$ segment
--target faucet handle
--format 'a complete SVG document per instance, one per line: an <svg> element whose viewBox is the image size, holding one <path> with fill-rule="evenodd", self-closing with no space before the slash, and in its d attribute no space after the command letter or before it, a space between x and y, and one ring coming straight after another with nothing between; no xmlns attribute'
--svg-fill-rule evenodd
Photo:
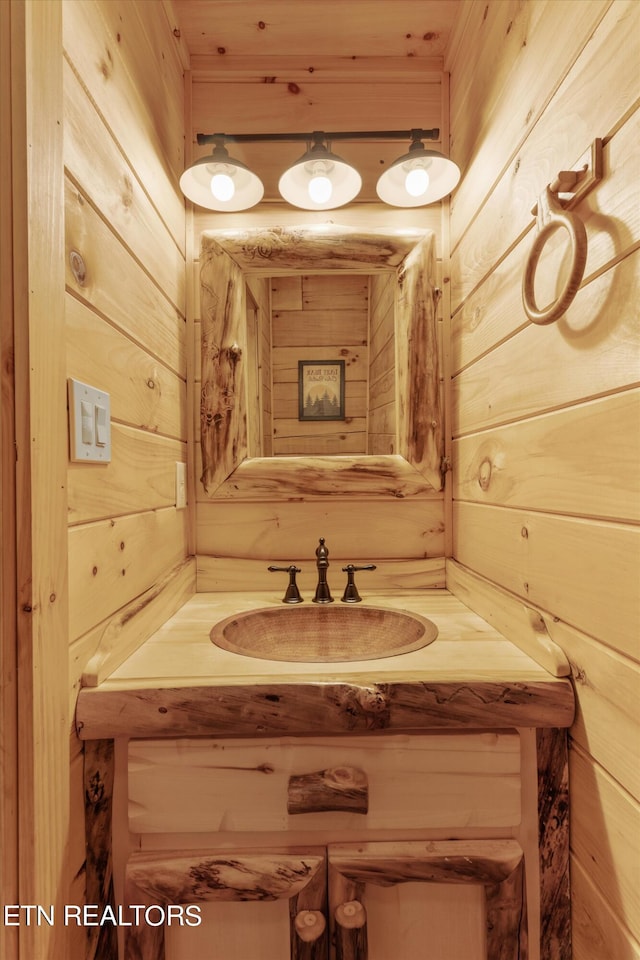
<svg viewBox="0 0 640 960"><path fill-rule="evenodd" d="M376 570L376 565L372 564L357 566L353 564L349 564L342 568L343 572L347 572L347 582L344 593L341 600L346 603L356 603L361 601L355 582L355 572L363 570Z"/></svg>
<svg viewBox="0 0 640 960"><path fill-rule="evenodd" d="M270 572L287 572L289 575L289 582L282 603L294 604L304 602L300 594L296 581L296 574L302 570L293 564L283 567L271 565L267 568Z"/></svg>

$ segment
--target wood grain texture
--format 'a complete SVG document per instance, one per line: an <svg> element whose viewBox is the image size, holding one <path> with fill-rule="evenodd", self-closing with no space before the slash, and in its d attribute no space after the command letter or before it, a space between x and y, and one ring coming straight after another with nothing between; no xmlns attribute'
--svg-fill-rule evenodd
<svg viewBox="0 0 640 960"><path fill-rule="evenodd" d="M129 9L129 3L69 4L64 16L63 41L66 55L116 141L121 145L136 176L145 184L152 185L154 202L178 249L185 251L185 218L184 201L177 182L184 164L184 123L180 121L179 111L165 110L165 96L159 96L159 87L139 78L141 70L148 77L162 77L163 85L170 69L173 75L169 81L172 102L182 94L182 77L179 65L157 51L152 50L137 12Z"/></svg>
<svg viewBox="0 0 640 960"><path fill-rule="evenodd" d="M587 278L596 276L609 264L630 253L640 237L640 221L637 180L635 174L640 158L640 111L636 110L603 146L603 160L607 174L577 208L586 225L588 236ZM523 257L530 241L528 236L503 258L462 303L453 320L451 342L453 369L456 373L507 339L527 324L522 305L521 285ZM624 231L602 230L601 213L604 209L612 222L624 222ZM552 247L554 259L563 255Z"/></svg>
<svg viewBox="0 0 640 960"><path fill-rule="evenodd" d="M125 276L130 276L143 268L144 273L158 284L171 304L184 316L186 283L184 254L168 231L154 205L134 174L129 161L116 141L109 136L72 67L65 60L65 164L68 176L73 178L72 190L81 202L89 204L94 211L109 210L111 229L137 262L129 267ZM74 228L72 237L78 244L77 248L91 265L90 275L101 270L89 254L93 249L93 244L83 250L83 236ZM117 1L106 6L107 11L119 6L125 11L127 5ZM83 217L78 211L74 223Z"/></svg>
<svg viewBox="0 0 640 960"><path fill-rule="evenodd" d="M637 657L640 611L636 572L640 558L640 532L636 525L607 523L566 516L505 509L461 502L454 505L456 557L460 562L539 608L549 610L553 616L588 634L597 636L610 647L632 657Z"/></svg>
<svg viewBox="0 0 640 960"><path fill-rule="evenodd" d="M339 911L344 902L366 900L366 884L390 885L408 882L483 884L486 889L487 956L493 960L526 960L528 953L528 940L522 850L515 841L478 840L474 842L455 841L403 842L383 842L352 844L333 844L329 846L330 887L335 883L339 900L334 912L337 956L356 959L363 956L365 925L349 927ZM339 883L336 874L343 876L352 887ZM355 908L352 914L361 919Z"/></svg>
<svg viewBox="0 0 640 960"><path fill-rule="evenodd" d="M495 155L515 157L522 144L540 122L550 100L558 90L567 72L581 53L608 8L607 0L587 0L576 10L569 30L566 19L566 9L555 4L540 3L523 5L513 0L498 0L483 7L470 3L466 23L461 16L456 23L455 49L449 52L447 68L451 74L451 99L452 155L467 174L455 193L452 205L452 230L455 238L466 228L477 210L478 197L490 192L495 172ZM481 99L486 109L475 123L469 123L469 112ZM559 167L548 170L548 179L540 183L540 189L553 178ZM555 112L543 118L553 128ZM544 61L548 68L541 72L539 65ZM544 158L550 169L554 160Z"/></svg>
<svg viewBox="0 0 640 960"><path fill-rule="evenodd" d="M187 436L186 409L186 383L184 378L169 370L153 355L113 327L74 297L68 296L66 301L67 365L69 375L105 390L111 396L111 417L122 423L180 440ZM155 315L149 322L149 329L139 326L143 337L156 344L156 331L160 325ZM184 323L180 320L180 327L176 326L175 333L184 339Z"/></svg>
<svg viewBox="0 0 640 960"><path fill-rule="evenodd" d="M640 941L640 891L637 881L637 864L640 858L640 804L625 790L579 746L573 744L570 755L570 781L573 793L571 804L571 846L573 857L588 874L591 881L600 893L621 926L626 927L635 941Z"/></svg>
<svg viewBox="0 0 640 960"><path fill-rule="evenodd" d="M336 0L331 0L324 7L310 10L305 32L313 44L315 55L323 58L359 59L364 56L416 59L422 68L424 60L442 56L454 21L454 14L446 0L436 0L429 12L428 24L434 35L424 36L425 18L412 0L399 0L392 10L379 11L375 0L359 4L355 10ZM234 0L220 0L212 5L216 18L212 20L195 0L178 0L174 3L191 52L197 56L208 56L215 47L215 25L220 19L227 24L224 36L232 54L241 59L274 56L292 56L301 40L301 28L296 0L269 6L269 25L273 27L273 36L266 50L264 35L253 28L264 14L264 7L255 0L248 2L246 16L239 22L232 15ZM224 72L227 60L219 55L213 61Z"/></svg>
<svg viewBox="0 0 640 960"><path fill-rule="evenodd" d="M640 389L613 395L508 426L465 437L453 444L454 469L453 476L454 498L461 500L545 510L550 509L630 522L640 521L640 504L633 475L635 466L640 460ZM596 449L607 449L607 457L593 456Z"/></svg>
<svg viewBox="0 0 640 960"><path fill-rule="evenodd" d="M496 829L518 825L521 816L520 763L520 737L507 730L483 734L459 732L391 735L261 739L131 740L128 749L128 828L147 844L162 840L163 835L210 834L219 830L240 843L246 833L279 836L304 829L306 836L331 837L331 829L345 836L383 830ZM334 811L331 817L324 816L324 808Z"/></svg>
<svg viewBox="0 0 640 960"><path fill-rule="evenodd" d="M0 885L6 903L19 903L18 882L18 733L16 605L6 599L16 597L16 493L16 409L15 358L13 317L14 303L14 277L12 186L9 176L3 176L0 182L0 246L2 250L0 261L0 389L2 400L0 411L0 592L3 598L0 614L0 724L2 731L3 748L0 757L0 781L5 786L0 793L0 847L3 852L0 870ZM11 94L11 5L3 3L0 7L0 165L3 170L10 170L12 153ZM18 928L1 924L0 929L0 956L18 956Z"/></svg>
<svg viewBox="0 0 640 960"><path fill-rule="evenodd" d="M169 570L133 600L124 605L91 633L91 640L83 644L84 650L92 641L94 652L86 662L82 676L82 686L96 686L127 658L153 630L165 622L194 593L195 581L195 564L192 558L188 558Z"/></svg>
<svg viewBox="0 0 640 960"><path fill-rule="evenodd" d="M332 554L332 563L362 561L371 562L382 554L388 559L440 560L442 566L443 546L442 500L436 497L418 498L388 496L381 500L366 496L359 502L357 512L351 498L336 494L305 501L301 496L290 501L260 503L256 500L216 501L201 505L196 552L218 557L263 559L267 563L301 557L305 560L303 572L313 571L314 553L319 536L324 536ZM373 589L376 584L376 571L368 577Z"/></svg>
<svg viewBox="0 0 640 960"><path fill-rule="evenodd" d="M271 590L273 585L273 574L269 573L262 560L227 558L199 555L197 559L197 580L199 592L243 590L246 583L251 582L256 590ZM443 587L445 582L445 572L444 559L440 557L420 560L392 560L369 556L368 561L376 564L376 580L381 588L398 590ZM315 577L308 569L306 573L301 575L306 590L311 591L315 586Z"/></svg>
<svg viewBox="0 0 640 960"><path fill-rule="evenodd" d="M356 768L344 766L331 768L310 773L296 775L289 777L287 804L287 809L290 814L304 813L331 810L350 810L366 815L368 808L368 782L366 773Z"/></svg>
<svg viewBox="0 0 640 960"><path fill-rule="evenodd" d="M552 181L560 169L571 169L592 140L613 129L638 96L633 70L638 51L637 37L639 10L633 0L621 0L612 5L592 5L582 26L580 57L565 60L563 77L553 76L554 96L546 102L543 116L532 126L525 126L520 135L520 142L502 142L502 126L494 112L491 130L487 135L493 149L499 150L504 173L486 194L473 191L460 223L453 213L455 254L452 260L452 305L455 310L532 223L531 207L545 186ZM572 45L565 43L565 35L572 32L565 26L555 34L557 42L562 44L561 59L568 55ZM519 61L518 81L531 85L532 73ZM603 97L603 83L615 82L615 97ZM479 209L479 214L462 238L463 223ZM562 134L558 134L558 118L567 119ZM510 84L496 92L504 100ZM611 49L619 49L620 56L613 62ZM482 96L486 93L475 87L475 95ZM501 230L493 229L496 223L501 223ZM594 20L598 27L592 35ZM474 184L473 178L468 178L467 184ZM551 136L552 148L547 147Z"/></svg>
<svg viewBox="0 0 640 960"><path fill-rule="evenodd" d="M550 621L550 631L555 643L561 647L570 663L576 698L576 718L571 731L572 744L588 752L598 764L609 772L636 800L640 802L640 740L637 729L637 692L640 687L640 668L635 659L623 657L586 634L576 630L559 621Z"/></svg>
<svg viewBox="0 0 640 960"><path fill-rule="evenodd" d="M186 353L184 317L145 271L137 268L129 250L113 233L87 198L67 178L65 194L65 279L67 291L96 312L101 320L106 317L115 328L135 342L152 340L153 356L182 378L186 378ZM70 321L72 330L79 322L72 317Z"/></svg>
<svg viewBox="0 0 640 960"><path fill-rule="evenodd" d="M422 474L437 492L442 488L443 427L440 400L436 310L437 298L435 279L435 245L433 235L424 238L414 249L398 272L395 306L396 318L396 364L398 411L398 446L400 454Z"/></svg>
<svg viewBox="0 0 640 960"><path fill-rule="evenodd" d="M636 401L640 347L637 321L638 255L638 88L630 67L640 56L637 3L584 2L569 23L559 5L490 3L472 10L452 64L453 156L466 157L468 173L452 201L452 367L452 425L458 470L454 511L455 559L542 615L545 639L562 649L576 683L578 705L571 755L573 953L579 959L638 956L629 872L637 858L638 720L628 707L636 703L639 622L635 574L638 551ZM537 337L525 320L521 299L522 266L531 241L531 204L560 169L569 169L595 137L604 137L604 179L576 208L588 231L588 256L584 283L574 302L549 336ZM549 950L568 957L566 881L558 875L558 928L549 932ZM540 280L547 292L567 262L562 244L550 244ZM462 123L474 98L489 108L475 128ZM485 163L489 154L502 172L490 173ZM537 69L542 55L550 70Z"/></svg>
<svg viewBox="0 0 640 960"><path fill-rule="evenodd" d="M206 493L210 489L215 490L247 456L247 423L245 390L247 354L245 319L245 296L242 275L237 266L216 243L202 244L200 269L202 345L202 373L200 419L201 449L203 468L201 479Z"/></svg>
<svg viewBox="0 0 640 960"><path fill-rule="evenodd" d="M73 561L69 577L69 591L72 602L70 618L70 636L73 641L107 621L113 624L142 607L155 595L159 595L171 580L176 568L186 562L184 542L185 532L185 515L172 508L168 508L70 528L69 542L73 550ZM177 588L180 580L173 581L176 589L175 609L186 599L186 590Z"/></svg>
<svg viewBox="0 0 640 960"><path fill-rule="evenodd" d="M292 207L280 199L268 204L260 204L250 210L236 213L223 213L201 209L194 213L194 235L199 238L201 233L211 231L226 233L229 229L250 230L260 226L271 230L280 228L284 223L290 227L299 226L308 229L312 224L321 231L333 226L334 220L330 211L306 211ZM346 206L340 210L340 225L364 232L387 232L391 230L405 232L413 237L413 243L417 242L427 229L435 233L438 251L440 247L441 216L439 203L423 208L400 208L382 207L379 202L363 202Z"/></svg>
<svg viewBox="0 0 640 960"><path fill-rule="evenodd" d="M525 603L521 599L452 560L448 560L446 566L447 588L476 612L497 628L515 644L554 676L568 676L571 672L571 667L562 647L553 639L550 625L554 618Z"/></svg>
<svg viewBox="0 0 640 960"><path fill-rule="evenodd" d="M21 902L52 905L61 912L76 865L67 862L70 799L67 662L68 632L66 513L67 418L65 396L64 303L64 218L63 173L62 4L11 4L11 112L13 131L10 181L12 186L14 368L16 388L14 466L18 495L16 523L17 590L11 602L17 612L18 698L19 893ZM33 925L19 928L19 951L23 956L65 956L65 926Z"/></svg>
<svg viewBox="0 0 640 960"><path fill-rule="evenodd" d="M416 237L402 237L391 231L365 231L333 224L321 231L303 226L290 227L280 226L271 228L257 227L228 231L204 232L201 242L201 258L206 259L214 248L222 247L241 270L268 277L287 276L296 271L319 274L323 272L346 271L353 273L371 274L391 271L398 267L416 244Z"/></svg>
<svg viewBox="0 0 640 960"><path fill-rule="evenodd" d="M111 421L112 461L106 464L70 463L68 473L69 499L69 524L80 523L166 507L175 507L175 461L186 461L186 441L162 437L145 430L136 429Z"/></svg>
<svg viewBox="0 0 640 960"><path fill-rule="evenodd" d="M237 902L273 900L283 898L290 900L291 960L322 960L327 954L326 924L319 922L326 912L326 854L323 848L296 851L292 848L279 851L234 852L198 851L177 851L154 854L134 853L127 862L125 890L135 898L127 902L134 903L146 902L161 905L197 904L210 901ZM125 929L125 960L164 960L164 936L162 928L142 924ZM300 916L302 933L309 929L309 924L303 921L310 916L318 924L313 939L299 935L295 920Z"/></svg>
<svg viewBox="0 0 640 960"><path fill-rule="evenodd" d="M361 957L368 958L368 937L366 909L363 904L365 896L365 884L345 874L330 859L329 866L329 894L332 941L335 945L336 960L357 960Z"/></svg>
<svg viewBox="0 0 640 960"><path fill-rule="evenodd" d="M500 349L484 356L461 372L454 382L452 428L455 437L539 414L637 385L640 342L634 299L640 276L640 255L637 249L624 259L586 284L579 292L560 326L541 328L531 324L503 344ZM540 363L541 350L544 354L544 364Z"/></svg>
<svg viewBox="0 0 640 960"><path fill-rule="evenodd" d="M309 455L301 458L257 458L246 460L237 467L230 482L217 489L216 498L224 500L280 501L322 498L329 496L358 497L391 497L398 500L408 498L434 498L434 488L402 455L381 456L340 455L327 457Z"/></svg>
<svg viewBox="0 0 640 960"><path fill-rule="evenodd" d="M425 731L431 729L469 729L481 727L538 726L567 726L573 717L573 699L569 683L514 683L398 682L364 685L345 683L315 683L310 681L300 684L270 682L251 688L231 684L152 689L81 691L78 698L77 731L82 740L112 736L276 736L285 734L340 733L367 731Z"/></svg>
<svg viewBox="0 0 640 960"><path fill-rule="evenodd" d="M88 740L84 745L84 816L86 843L86 860L85 864L86 882L85 903L100 905L102 911L107 904L113 908L115 904L113 880L112 847L112 814L114 775L114 746L112 740ZM117 951L116 927L108 923L87 928L86 960L112 960Z"/></svg>
<svg viewBox="0 0 640 960"><path fill-rule="evenodd" d="M598 890L589 874L576 858L572 857L570 866L571 872L572 907L572 938L573 960L591 960L595 952L601 960L637 960L640 956L640 946L628 929L626 925L621 924L608 899Z"/></svg>
<svg viewBox="0 0 640 960"><path fill-rule="evenodd" d="M572 960L569 861L569 773L566 731L538 729L536 733L538 772L538 842L540 873L541 960Z"/></svg>
<svg viewBox="0 0 640 960"><path fill-rule="evenodd" d="M182 67L174 53L175 41L159 4L154 17L144 3L100 0L87 6L81 3L44 4L48 8L62 8L62 47L57 58L43 56L41 63L56 70L63 85L63 112L58 118L63 130L65 244L59 258L66 290L64 337L67 368L62 373L101 387L111 394L113 458L108 467L85 470L69 466L64 489L68 490L68 535L64 539L64 552L69 554L69 628L65 633L70 649L64 685L71 708L83 673L94 682L121 662L180 605L194 587L193 562L178 571L187 554L188 514L175 511L175 463L187 459L188 410L185 245L185 212L177 181L184 154L184 91ZM77 843L79 820L69 815L66 852L70 871L81 876L82 852ZM74 955L79 933L67 928L69 943L55 955ZM76 764L71 767L71 795L83 795ZM50 165L48 156L38 150L43 170ZM64 423L55 440L64 449ZM46 312L57 311L52 300ZM53 673L45 681L54 687Z"/></svg>

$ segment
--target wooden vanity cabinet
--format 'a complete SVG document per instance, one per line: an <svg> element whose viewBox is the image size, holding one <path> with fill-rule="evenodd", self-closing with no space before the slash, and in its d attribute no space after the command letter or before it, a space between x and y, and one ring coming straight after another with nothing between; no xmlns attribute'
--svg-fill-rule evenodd
<svg viewBox="0 0 640 960"><path fill-rule="evenodd" d="M208 738L116 741L116 788L113 816L115 904L197 905L203 916L199 927L142 924L120 929L120 952L128 960L197 960L202 942L207 960L408 960L422 956L426 936L439 957L460 960L569 960L565 731L513 730L238 740ZM87 776L91 776L92 750L99 767L99 741L87 741ZM258 947L236 946L249 928Z"/></svg>

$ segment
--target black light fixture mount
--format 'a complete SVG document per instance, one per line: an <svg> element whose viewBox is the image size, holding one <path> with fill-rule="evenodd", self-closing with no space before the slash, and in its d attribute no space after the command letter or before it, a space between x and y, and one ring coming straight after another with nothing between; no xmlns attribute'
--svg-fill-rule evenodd
<svg viewBox="0 0 640 960"><path fill-rule="evenodd" d="M398 158L378 179L377 192L382 201L392 206L409 207L425 205L436 201L449 194L459 181L460 172L457 166L440 152L425 149L423 141L438 141L440 134L439 128L425 129L416 128L410 130L315 132L307 133L197 134L198 145L214 144L212 154L197 160L181 175L180 186L185 196L200 206L219 211L236 211L248 209L260 201L264 193L262 182L246 165L230 157L225 144L248 143L303 142L307 144L306 152L279 178L279 190L283 198L294 206L310 210L327 210L342 206L355 198L361 189L362 181L358 170L331 151L333 141L388 140L411 140L409 152Z"/></svg>

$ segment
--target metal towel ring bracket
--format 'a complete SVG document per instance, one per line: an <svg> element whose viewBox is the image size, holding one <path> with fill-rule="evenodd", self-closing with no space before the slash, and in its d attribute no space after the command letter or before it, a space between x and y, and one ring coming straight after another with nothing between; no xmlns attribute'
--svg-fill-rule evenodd
<svg viewBox="0 0 640 960"><path fill-rule="evenodd" d="M534 323L544 325L554 322L564 314L572 302L581 284L587 259L587 236L584 224L578 215L567 210L557 194L572 193L571 205L577 203L593 185L601 179L601 164L602 140L596 140L592 145L590 159L579 170L561 171L554 182L545 188L532 212L537 218L538 231L528 256L523 277L522 294L524 308L528 318ZM559 228L566 228L571 244L571 263L569 274L557 299L543 309L538 308L535 300L534 283L537 265L547 239Z"/></svg>

